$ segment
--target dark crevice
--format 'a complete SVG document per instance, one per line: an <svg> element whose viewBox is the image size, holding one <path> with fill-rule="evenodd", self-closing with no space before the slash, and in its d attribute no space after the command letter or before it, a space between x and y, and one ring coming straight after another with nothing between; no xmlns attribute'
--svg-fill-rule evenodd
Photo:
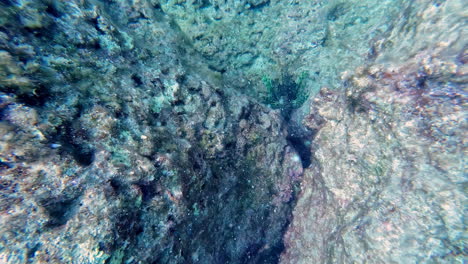
<svg viewBox="0 0 468 264"><path fill-rule="evenodd" d="M249 9L256 11L261 11L261 9L270 5L270 0L269 0L267 1L266 1L256 5L252 4L251 5Z"/></svg>
<svg viewBox="0 0 468 264"><path fill-rule="evenodd" d="M345 3L338 3L332 8L331 8L326 17L327 17L327 20L332 21L332 22L337 20L337 19L341 17L348 12L348 8L349 9Z"/></svg>
<svg viewBox="0 0 468 264"><path fill-rule="evenodd" d="M122 191L122 187L123 187L121 182L117 179L113 178L115 179L110 179L109 182L110 186L111 186L113 191L117 194L121 193Z"/></svg>
<svg viewBox="0 0 468 264"><path fill-rule="evenodd" d="M44 106L47 101L54 97L54 96L44 84L39 84L36 88L32 88L28 91L27 92L19 93L17 88L15 87L11 87L3 89L6 93L10 93L15 94L16 98L19 102L32 107L40 107Z"/></svg>
<svg viewBox="0 0 468 264"><path fill-rule="evenodd" d="M91 165L94 160L94 150L92 149L85 148L74 146L72 150L72 154L77 163L83 166L87 166Z"/></svg>
<svg viewBox="0 0 468 264"><path fill-rule="evenodd" d="M224 68L219 68L213 65L208 65L208 68L213 71L218 72L222 74L224 74L227 70Z"/></svg>
<svg viewBox="0 0 468 264"><path fill-rule="evenodd" d="M11 6L15 3L14 2L13 0L0 0L0 4L1 3L7 6Z"/></svg>
<svg viewBox="0 0 468 264"><path fill-rule="evenodd" d="M212 5L210 0L199 0L195 3L199 5L198 7L201 9L207 8L211 6Z"/></svg>
<svg viewBox="0 0 468 264"><path fill-rule="evenodd" d="M107 33L105 32L100 28L99 23L98 17L94 18L92 18L89 20L90 22L93 26L99 33L99 34L104 35Z"/></svg>
<svg viewBox="0 0 468 264"><path fill-rule="evenodd" d="M16 166L12 163L1 161L0 162L0 171L8 169L11 169L15 167ZM0 190L2 189L0 185Z"/></svg>
<svg viewBox="0 0 468 264"><path fill-rule="evenodd" d="M125 209L118 213L116 217L115 230L118 236L124 241L128 239L133 241L143 230L143 228L140 217L141 217L141 211L130 209Z"/></svg>
<svg viewBox="0 0 468 264"><path fill-rule="evenodd" d="M175 76L176 80L179 84L184 84L187 79L187 76L183 74L179 74Z"/></svg>
<svg viewBox="0 0 468 264"><path fill-rule="evenodd" d="M40 86L39 88L34 91L34 93L30 93L21 95L18 96L19 101L20 101L30 106L43 106L49 99L53 97L46 87L44 86Z"/></svg>
<svg viewBox="0 0 468 264"><path fill-rule="evenodd" d="M131 77L131 78L133 81L136 87L138 87L144 84L143 83L143 82L141 77L137 74L133 74Z"/></svg>
<svg viewBox="0 0 468 264"><path fill-rule="evenodd" d="M263 244L257 243L259 244L255 244L249 245L244 255L241 260L241 263L247 263L251 262L251 259L255 258L258 254L259 250L262 248Z"/></svg>
<svg viewBox="0 0 468 264"><path fill-rule="evenodd" d="M50 4L52 5L48 5L45 11L49 14L55 18L59 18L62 17L63 13L60 12L54 5L55 4Z"/></svg>
<svg viewBox="0 0 468 264"><path fill-rule="evenodd" d="M5 103L5 100L4 102L0 96L0 120L5 120L6 115L5 111L9 105L8 103Z"/></svg>
<svg viewBox="0 0 468 264"><path fill-rule="evenodd" d="M243 107L241 111L241 113L239 119L240 120L244 119L247 120L248 120L252 112L252 110L250 104L248 107Z"/></svg>
<svg viewBox="0 0 468 264"><path fill-rule="evenodd" d="M185 102L183 100L177 99L176 98L176 102L175 100L172 104L174 106L181 106L185 105Z"/></svg>
<svg viewBox="0 0 468 264"><path fill-rule="evenodd" d="M155 197L157 193L155 181L151 181L147 182L140 182L136 184L140 189L142 193L143 199L143 201L149 201L154 197Z"/></svg>
<svg viewBox="0 0 468 264"><path fill-rule="evenodd" d="M84 166L88 166L93 163L94 159L95 150L90 144L86 142L88 139L87 131L84 128L74 129L70 122L66 122L61 126L57 127L57 135L52 137L52 141L57 141L61 142L61 150L72 155L75 160L79 165Z"/></svg>
<svg viewBox="0 0 468 264"><path fill-rule="evenodd" d="M28 263L33 263L33 260L35 256L35 254L39 249L41 245L42 244L38 243L35 245L29 249L28 248L27 255Z"/></svg>
<svg viewBox="0 0 468 264"><path fill-rule="evenodd" d="M288 143L296 152L299 156L301 160L302 166L304 168L308 168L311 164L313 159L313 155L311 147L312 142L318 131L316 130L307 128L302 125L301 122L296 122L294 118L290 120L286 121L287 133L286 139Z"/></svg>
<svg viewBox="0 0 468 264"><path fill-rule="evenodd" d="M290 144L296 151L299 156L300 157L303 168L307 168L311 164L311 160L312 154L310 148L310 144L306 138L305 138L289 136L288 135L287 140Z"/></svg>
<svg viewBox="0 0 468 264"><path fill-rule="evenodd" d="M49 220L46 224L46 228L53 228L61 226L65 224L75 215L78 210L79 204L79 200L80 195L70 198L62 197L48 198L44 200L41 204L45 209L49 216Z"/></svg>
<svg viewBox="0 0 468 264"><path fill-rule="evenodd" d="M285 249L284 244L283 242L280 242L269 248L271 249L268 250L268 254L262 254L259 259L257 263L267 264L270 263L278 263L281 255ZM284 234L286 233L286 229L283 233Z"/></svg>
<svg viewBox="0 0 468 264"><path fill-rule="evenodd" d="M75 46L79 49L84 49L99 50L101 49L101 45L96 41L91 41L89 42L76 44Z"/></svg>
<svg viewBox="0 0 468 264"><path fill-rule="evenodd" d="M348 99L348 103L347 105L350 112L355 113L366 113L368 110L361 98L355 98L349 97Z"/></svg>
<svg viewBox="0 0 468 264"><path fill-rule="evenodd" d="M134 24L138 23L142 20L148 20L148 16L147 18L143 13L140 12L138 16L130 18L129 17L128 24Z"/></svg>
<svg viewBox="0 0 468 264"><path fill-rule="evenodd" d="M155 9L159 11L162 11L162 8L160 3L155 3L153 7Z"/></svg>
<svg viewBox="0 0 468 264"><path fill-rule="evenodd" d="M44 40L45 41L54 39L53 38L54 34L52 34L50 33L55 31L55 25L53 22L46 27L36 28L24 27L24 31L25 35L27 35L32 38L36 38Z"/></svg>

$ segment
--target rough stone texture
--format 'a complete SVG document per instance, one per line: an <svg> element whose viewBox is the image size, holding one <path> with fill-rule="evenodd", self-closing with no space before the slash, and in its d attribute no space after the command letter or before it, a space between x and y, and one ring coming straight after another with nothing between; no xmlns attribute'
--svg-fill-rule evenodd
<svg viewBox="0 0 468 264"><path fill-rule="evenodd" d="M382 43L376 63L358 68L353 72L343 73L344 92L323 88L311 106L311 114L305 117L304 125L318 131L311 147L315 159L310 168L306 169L292 222L285 237L286 249L281 258L281 263L463 263L468 253L466 247L466 172L467 90L466 42L459 27L462 12L461 2L454 1L437 4L414 3L407 18L400 23L406 30L397 27Z"/></svg>
<svg viewBox="0 0 468 264"><path fill-rule="evenodd" d="M0 154L0 263L275 263L283 248L282 235L287 225L296 184L302 172L301 162L295 151L287 143L279 112L257 104L245 96L219 85L218 74L211 71L200 62L176 26L159 10L157 1L1 1L0 6L0 87L1 91Z"/></svg>
<svg viewBox="0 0 468 264"><path fill-rule="evenodd" d="M231 85L255 97L264 92L265 88L261 81L262 76L269 75L276 79L284 70L298 76L305 70L311 75L310 88L314 94L323 86L337 88L341 85L339 79L341 72L362 64L370 57L375 56L369 44L383 37L395 24L411 3L399 0L386 0L377 2L373 0L327 1L311 0L307 1L297 0L282 1L278 0L268 0L259 5L252 4L253 1L240 0L216 1L179 0L175 1L161 1L162 10L174 19L212 69L223 73L223 78Z"/></svg>
<svg viewBox="0 0 468 264"><path fill-rule="evenodd" d="M466 13L461 0L442 1L368 0L331 1L273 0L110 0L1 0L0 5L0 263L211 263L370 263L462 263L466 257L466 182L464 156L466 149L466 94L467 72ZM276 80L282 72L298 77L303 71L311 75L307 87L312 94L322 91L284 121L279 110L275 111L257 102L266 89L260 81L264 74Z"/></svg>

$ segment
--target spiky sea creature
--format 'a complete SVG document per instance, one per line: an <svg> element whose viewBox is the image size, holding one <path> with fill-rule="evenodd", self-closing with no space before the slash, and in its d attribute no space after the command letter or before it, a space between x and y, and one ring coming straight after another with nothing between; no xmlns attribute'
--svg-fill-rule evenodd
<svg viewBox="0 0 468 264"><path fill-rule="evenodd" d="M264 98L264 103L268 105L274 109L280 109L284 117L288 119L293 110L298 108L302 106L308 98L310 94L306 86L306 80L308 76L307 72L303 72L295 82L292 75L288 73L283 73L281 79L277 80L273 80L267 76L263 76L262 80L267 89L267 94Z"/></svg>

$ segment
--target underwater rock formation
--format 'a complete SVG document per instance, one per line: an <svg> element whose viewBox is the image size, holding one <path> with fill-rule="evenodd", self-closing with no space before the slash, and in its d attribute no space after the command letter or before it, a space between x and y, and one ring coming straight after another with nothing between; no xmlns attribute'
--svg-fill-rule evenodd
<svg viewBox="0 0 468 264"><path fill-rule="evenodd" d="M280 114L254 102L244 95L217 85L216 74L206 70L204 76L190 68L189 56L196 57L185 42L184 37L165 15L158 11L158 4L153 1L132 2L58 1L27 1L22 4L2 2L0 42L2 60L1 91L1 172L0 263L218 263L275 262L282 250L282 235L287 225L295 189L302 171L301 162L293 148L288 146Z"/></svg>
<svg viewBox="0 0 468 264"><path fill-rule="evenodd" d="M198 0L134 0L112 1L86 0L0 0L0 263L78 263L82 264L153 263L445 263L461 262L466 257L464 211L466 200L464 165L466 120L467 45L463 37L462 1L352 0L348 1ZM277 81L283 75L297 77L309 73L307 84L291 79L271 94L266 103L261 100L268 91L261 81L263 75Z"/></svg>
<svg viewBox="0 0 468 264"><path fill-rule="evenodd" d="M461 15L457 11L460 6L454 2L438 6L430 4L413 8L403 23L412 27L409 31L394 30L381 46L395 43L391 48L382 48L374 64L359 67L353 72L343 73L344 91L339 91L323 88L310 106L310 114L303 119L304 125L318 131L311 147L315 160L305 172L293 219L285 237L286 249L281 258L282 263L463 263L467 256L464 211L466 201L466 173L465 164L468 96L466 90L468 78L465 58L467 54L465 43L460 43L461 33L456 27ZM444 41L428 43L431 37ZM429 34L423 30L429 27L433 33ZM439 19L450 16L447 20Z"/></svg>

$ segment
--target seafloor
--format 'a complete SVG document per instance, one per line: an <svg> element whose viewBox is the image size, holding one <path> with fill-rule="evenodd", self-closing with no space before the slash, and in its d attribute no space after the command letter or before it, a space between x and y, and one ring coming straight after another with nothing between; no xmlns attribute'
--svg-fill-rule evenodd
<svg viewBox="0 0 468 264"><path fill-rule="evenodd" d="M257 263L261 264L404 263L468 263L467 237L467 159L468 8L465 0L45 0L0 0L0 263L10 264L196 264Z"/></svg>

